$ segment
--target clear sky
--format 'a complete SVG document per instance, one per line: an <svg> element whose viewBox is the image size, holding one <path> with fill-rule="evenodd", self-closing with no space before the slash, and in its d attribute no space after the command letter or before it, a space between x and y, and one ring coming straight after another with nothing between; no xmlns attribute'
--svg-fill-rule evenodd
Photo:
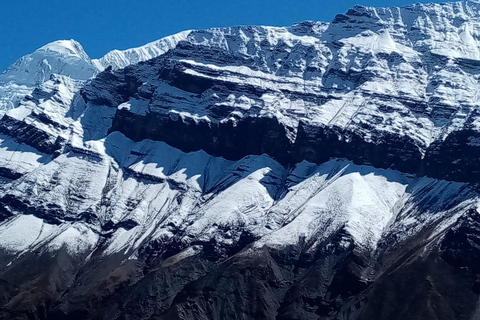
<svg viewBox="0 0 480 320"><path fill-rule="evenodd" d="M373 0L167 0L22 0L0 0L0 73L20 57L52 41L63 39L74 39L80 42L91 58L98 58L113 49L125 49L142 45L168 35L184 30L239 25L257 25L286 26L305 20L331 21L336 13L344 13L349 8L357 4L373 6L400 6L420 2L446 2L430 0L391 0L385 1Z"/></svg>

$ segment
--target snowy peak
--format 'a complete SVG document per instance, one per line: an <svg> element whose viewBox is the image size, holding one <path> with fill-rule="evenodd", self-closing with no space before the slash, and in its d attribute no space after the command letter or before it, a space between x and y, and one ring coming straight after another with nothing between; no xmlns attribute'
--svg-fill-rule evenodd
<svg viewBox="0 0 480 320"><path fill-rule="evenodd" d="M144 46L123 51L113 50L100 59L91 60L80 43L74 40L61 40L50 43L21 58L0 75L0 116L8 109L16 108L21 100L39 86L50 79L52 75L56 74L69 77L75 80L88 80L110 66L114 69L119 69L137 63L155 58L173 48L181 41L185 39L190 32L186 31L155 41Z"/></svg>
<svg viewBox="0 0 480 320"><path fill-rule="evenodd" d="M52 52L60 54L64 56L78 57L78 58L86 61L90 61L90 59L80 43L72 39L73 40L61 40L50 43L37 50L41 51L45 51L47 53Z"/></svg>
<svg viewBox="0 0 480 320"><path fill-rule="evenodd" d="M42 47L34 52L19 59L0 76L0 83L4 83L13 82L19 85L34 86L41 84L49 79L52 74L56 74L68 76L74 79L83 80L87 80L99 72L92 63L80 44L73 40L62 40L53 42Z"/></svg>
<svg viewBox="0 0 480 320"><path fill-rule="evenodd" d="M181 41L186 39L190 31L185 31L147 44L143 46L122 51L118 50L113 50L101 58L91 60L80 43L74 40L61 40L50 43L23 57L18 60L10 67L0 75L0 84L3 83L13 82L18 85L35 86L42 84L49 79L51 74L57 74L67 76L77 80L86 80L91 78L110 65L114 69L118 69L123 68L129 65L149 60L163 54L174 47Z"/></svg>
<svg viewBox="0 0 480 320"><path fill-rule="evenodd" d="M21 100L27 95L31 93L34 89L50 79L55 74L69 77L76 80L87 80L98 74L98 70L93 64L81 45L77 41L71 40L63 40L50 43L38 49L34 52L24 56L17 61L0 75L0 116L7 110L16 108Z"/></svg>

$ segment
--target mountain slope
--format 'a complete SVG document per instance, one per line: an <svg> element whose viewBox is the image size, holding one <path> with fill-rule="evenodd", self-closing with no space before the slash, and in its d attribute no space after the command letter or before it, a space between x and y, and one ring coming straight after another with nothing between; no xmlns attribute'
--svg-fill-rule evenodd
<svg viewBox="0 0 480 320"><path fill-rule="evenodd" d="M97 61L89 58L78 43L69 40L52 43L26 56L2 74L0 97L4 114L0 121L0 319L474 319L478 316L479 262L478 125L478 73L479 2L470 1L391 8L356 7L328 23L306 21L286 28L248 26L183 32L136 49L113 51Z"/></svg>

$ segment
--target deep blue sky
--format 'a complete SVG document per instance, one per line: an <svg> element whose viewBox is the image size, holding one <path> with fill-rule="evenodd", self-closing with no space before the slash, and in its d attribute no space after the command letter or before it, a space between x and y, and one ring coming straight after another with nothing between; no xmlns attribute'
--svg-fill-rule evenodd
<svg viewBox="0 0 480 320"><path fill-rule="evenodd" d="M31 52L49 42L61 39L74 39L80 42L92 58L97 58L113 49L124 49L137 46L186 29L199 29L211 27L239 25L259 25L286 26L304 20L330 21L338 13L342 13L356 4L376 6L398 6L411 4L415 2L446 2L430 0L389 0L388 2L376 0L196 0L84 0L0 0L0 72L23 55Z"/></svg>

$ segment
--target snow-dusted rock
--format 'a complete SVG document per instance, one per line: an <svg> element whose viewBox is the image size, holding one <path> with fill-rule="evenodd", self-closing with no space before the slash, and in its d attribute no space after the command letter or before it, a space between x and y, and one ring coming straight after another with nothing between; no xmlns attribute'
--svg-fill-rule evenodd
<svg viewBox="0 0 480 320"><path fill-rule="evenodd" d="M106 67L111 67L114 69L119 69L134 64L152 59L165 53L176 46L179 42L184 40L191 31L184 31L177 34L163 38L140 47L124 50L115 50L111 51L101 58L93 60L93 63L98 69L103 71Z"/></svg>

